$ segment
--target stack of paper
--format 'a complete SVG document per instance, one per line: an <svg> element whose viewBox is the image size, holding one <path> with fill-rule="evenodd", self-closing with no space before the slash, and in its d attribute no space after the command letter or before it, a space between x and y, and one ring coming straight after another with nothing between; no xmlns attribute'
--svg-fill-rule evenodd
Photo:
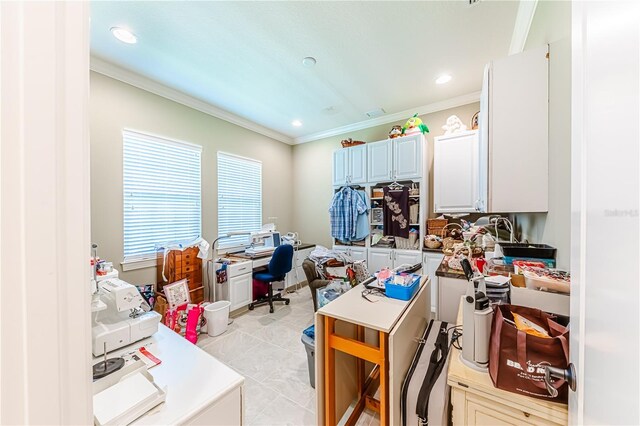
<svg viewBox="0 0 640 426"><path fill-rule="evenodd" d="M128 424L158 404L158 389L140 371L124 379L93 396L94 418L97 425L115 425Z"/></svg>

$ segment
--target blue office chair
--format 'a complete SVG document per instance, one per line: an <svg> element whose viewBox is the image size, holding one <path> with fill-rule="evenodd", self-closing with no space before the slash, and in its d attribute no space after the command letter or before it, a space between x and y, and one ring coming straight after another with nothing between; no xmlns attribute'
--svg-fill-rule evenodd
<svg viewBox="0 0 640 426"><path fill-rule="evenodd" d="M286 275L292 268L293 250L293 246L287 244L283 244L276 248L269 263L267 272L258 272L253 275L254 279L267 283L268 287L268 293L266 297L253 302L248 307L250 311L256 307L268 303L270 307L270 313L274 312L273 301L282 301L289 306L290 299L282 297L281 293L273 294L272 282L284 280Z"/></svg>

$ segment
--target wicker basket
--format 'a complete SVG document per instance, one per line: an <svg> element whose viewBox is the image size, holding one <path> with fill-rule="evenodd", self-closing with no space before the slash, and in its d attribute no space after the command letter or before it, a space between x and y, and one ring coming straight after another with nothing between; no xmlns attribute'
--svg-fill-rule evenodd
<svg viewBox="0 0 640 426"><path fill-rule="evenodd" d="M443 238L446 236L446 227L448 223L448 219L427 219L428 234L432 235L436 235Z"/></svg>
<svg viewBox="0 0 640 426"><path fill-rule="evenodd" d="M362 145L366 143L367 142L361 141L355 141L351 138L347 138L349 139L342 140L341 143L341 144L343 148L347 148L359 145Z"/></svg>

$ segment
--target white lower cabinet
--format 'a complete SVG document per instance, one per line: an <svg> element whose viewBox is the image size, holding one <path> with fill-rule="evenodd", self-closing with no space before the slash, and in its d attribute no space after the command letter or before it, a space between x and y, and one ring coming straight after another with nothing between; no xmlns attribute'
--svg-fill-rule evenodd
<svg viewBox="0 0 640 426"><path fill-rule="evenodd" d="M368 254L367 267L370 273L374 273L382 269L387 268L393 268L392 249L380 249L368 248Z"/></svg>
<svg viewBox="0 0 640 426"><path fill-rule="evenodd" d="M345 253L348 256L354 261L358 261L363 260L367 261L367 248L363 247L345 246L333 246L333 250L339 252Z"/></svg>
<svg viewBox="0 0 640 426"><path fill-rule="evenodd" d="M250 272L245 274L235 276L228 279L229 295L229 299L231 303L230 310L232 311L243 307L252 302L252 273Z"/></svg>
<svg viewBox="0 0 640 426"><path fill-rule="evenodd" d="M370 272L372 273L384 268L388 268L392 269L404 264L408 264L413 265L422 261L422 256L420 251L414 250L382 249L369 248L368 251L368 260L367 265Z"/></svg>
<svg viewBox="0 0 640 426"><path fill-rule="evenodd" d="M423 256L423 274L427 275L430 277L432 285L431 290L431 300L432 310L436 315L436 319L439 319L438 300L438 277L435 273L439 267L444 257L444 253L430 252L426 252Z"/></svg>

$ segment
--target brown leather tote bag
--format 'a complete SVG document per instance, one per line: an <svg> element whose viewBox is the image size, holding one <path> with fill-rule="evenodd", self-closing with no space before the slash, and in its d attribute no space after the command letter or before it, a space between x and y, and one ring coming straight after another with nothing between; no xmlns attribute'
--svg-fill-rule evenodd
<svg viewBox="0 0 640 426"><path fill-rule="evenodd" d="M558 393L557 397L552 397L547 390L544 382L545 366L549 366L566 369L569 362L568 329L554 321L552 316L537 309L513 305L499 305L494 308L494 316L490 339L489 373L493 383L497 388L540 399L566 403L568 395L568 386L564 380L556 380L552 382ZM512 312L522 316L542 327L550 334L549 338L534 336L516 328Z"/></svg>

